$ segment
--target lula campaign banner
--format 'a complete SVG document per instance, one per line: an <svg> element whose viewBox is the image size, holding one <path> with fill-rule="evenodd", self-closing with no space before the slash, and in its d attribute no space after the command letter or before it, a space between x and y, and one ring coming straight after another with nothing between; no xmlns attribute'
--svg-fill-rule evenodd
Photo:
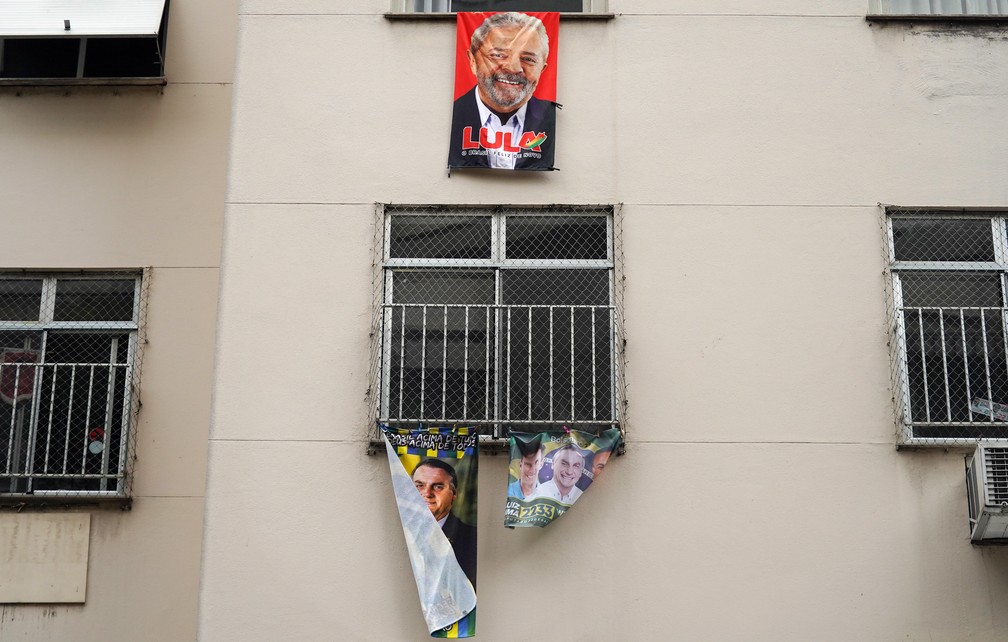
<svg viewBox="0 0 1008 642"><path fill-rule="evenodd" d="M457 16L457 32L454 101L448 168L489 168L513 170L554 170L557 58L559 14L555 12L459 12Z"/></svg>
<svg viewBox="0 0 1008 642"><path fill-rule="evenodd" d="M476 533L478 455L478 436L468 428L393 429L383 426L393 487L424 617L432 638L463 638L475 635L476 577L477 542Z"/></svg>
<svg viewBox="0 0 1008 642"><path fill-rule="evenodd" d="M619 429L604 430L600 435L577 431L565 431L534 433L511 433L509 474L504 523L505 527L545 527L565 513L598 478L621 441Z"/></svg>

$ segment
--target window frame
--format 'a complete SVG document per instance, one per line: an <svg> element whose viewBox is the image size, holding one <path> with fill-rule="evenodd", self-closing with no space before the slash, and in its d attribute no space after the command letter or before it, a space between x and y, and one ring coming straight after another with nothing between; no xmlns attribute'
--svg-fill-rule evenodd
<svg viewBox="0 0 1008 642"><path fill-rule="evenodd" d="M493 304L469 304L473 308L487 308L486 371L490 373L484 394L489 394L492 405L485 418L462 417L424 418L428 425L444 423L477 427L481 432L481 444L492 449L505 446L510 426L534 426L551 427L566 422L573 428L586 425L590 422L570 422L565 419L509 419L510 409L505 413L503 403L505 380L511 384L511 374L504 375L502 344L510 336L501 315L510 304L503 303L503 274L523 270L606 270L609 326L607 374L592 369L592 386L598 387L599 377L609 376L605 416L590 423L594 426L625 428L625 387L622 341L622 263L619 208L611 205L489 206L484 205L422 206L379 204L376 208L374 314L372 332L372 382L369 392L369 414L376 419L370 449L375 450L381 443L377 427L391 420L393 425L406 426L406 419L390 413L392 362L392 306L406 305L394 299L392 279L396 272L411 269L484 271L493 274ZM520 217L550 216L605 216L606 259L514 259L506 257L507 221ZM477 259L392 258L390 254L392 221L399 216L490 216L490 257ZM538 385L536 392L542 395L547 388L550 394L550 412L554 410L551 393L560 387L551 380L549 386ZM454 305L432 302L415 305L431 306ZM466 392L463 404L473 412ZM596 319L594 311L589 324L595 330ZM593 334L593 358L598 347ZM531 378L524 385L533 388ZM516 307L535 307L514 303Z"/></svg>
<svg viewBox="0 0 1008 642"><path fill-rule="evenodd" d="M914 420L908 357L908 342L902 276L912 274L965 272L998 276L1001 293L1001 308L986 306L913 306L909 307L943 309L976 307L981 310L1000 309L1001 321L1008 345L1008 299L1008 210L1001 208L979 208L915 207L882 205L886 272L885 277L893 392L897 447L971 447L977 443L1004 437L957 436L951 433L944 436L919 436L914 429L972 429L987 426L1008 431L1008 421L994 421L993 412L989 420L955 421L937 421L930 417L930 409L926 410L926 421ZM896 255L893 220L927 220L988 219L990 224L993 261L898 261ZM925 364L924 404L928 404L928 384ZM915 338L923 342L924 330L921 325ZM946 390L950 386L948 370L944 374ZM988 371L985 385L991 387L991 376ZM943 343L942 358L947 359L947 351ZM963 378L969 386L969 376L967 372ZM965 337L966 328L959 328ZM952 409L946 408L947 417Z"/></svg>
<svg viewBox="0 0 1008 642"><path fill-rule="evenodd" d="M10 24L0 25L0 87L53 86L113 86L162 87L166 85L165 66L170 0L149 0L142 6L133 7L133 12L120 15L115 6L106 6L99 0L93 6L77 1L51 1L27 10L32 0L19 0L18 4L9 7L5 16ZM50 61L59 61L74 72L45 75L36 73L9 75L5 68L9 62L8 43L26 44L35 43ZM116 52L102 51L124 44L149 51L136 51L127 57L122 50ZM65 43L76 52L73 59L56 53ZM34 55L17 56L15 66L37 59ZM155 59L150 63L136 65L147 53L155 53ZM108 64L113 62L121 64L113 75L98 73L109 71ZM92 53L88 52L90 42Z"/></svg>
<svg viewBox="0 0 1008 642"><path fill-rule="evenodd" d="M38 361L26 426L28 433L22 471L14 474L7 461L0 461L6 470L0 476L7 480L22 479L26 489L12 492L5 484L0 486L0 505L23 504L37 505L78 503L115 502L125 508L130 505L136 429L139 409L139 382L145 331L150 268L145 269L86 271L40 271L0 272L0 279L7 281L42 281L38 319L27 321L0 321L0 332L33 332L39 335ZM36 464L41 452L43 422L49 417L48 433L52 431L52 413L56 405L55 373L46 408L42 407L42 397L46 395L43 385L46 366L52 366L53 370L72 365L72 373L80 366L92 365L92 379L94 366L107 366L109 374L107 382L99 385L105 388L105 429L112 419L118 435L103 446L101 469L98 473L69 473L65 461L63 473L47 472L47 464ZM55 312L58 304L57 289L60 281L104 281L133 281L131 319L125 320L56 321ZM115 335L126 334L128 342L121 362L111 353L108 363L80 363L49 359L52 334L110 335L110 350L118 351L118 339ZM97 480L100 489L61 488L51 489L33 488L34 484L48 476L69 483L90 479ZM0 434L7 433L7 459L13 459L14 427L9 431L0 428ZM120 416L116 421L113 396L122 393ZM47 454L41 457L44 463L53 438L50 433L44 441ZM112 448L117 450L115 467L111 467ZM15 402L12 406L11 426L14 422ZM66 453L70 453L68 431ZM113 374L122 371L121 380ZM93 393L88 390L89 405Z"/></svg>
<svg viewBox="0 0 1008 642"><path fill-rule="evenodd" d="M390 0L390 11L384 15L389 19L442 19L449 18L454 21L457 11L418 11L413 8L415 0ZM616 16L609 9L609 0L582 0L582 12L569 12L565 11L559 12L563 18L582 19L611 19ZM493 11L491 8L484 11Z"/></svg>

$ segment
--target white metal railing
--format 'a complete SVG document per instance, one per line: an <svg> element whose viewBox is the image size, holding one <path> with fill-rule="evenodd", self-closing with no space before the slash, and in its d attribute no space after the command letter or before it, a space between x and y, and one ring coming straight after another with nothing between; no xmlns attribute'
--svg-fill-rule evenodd
<svg viewBox="0 0 1008 642"><path fill-rule="evenodd" d="M131 401L132 366L124 363L44 363L0 363L0 379L6 388L0 405L0 418L6 419L5 441L0 441L0 451L3 455L3 469L0 475L0 493L12 494L53 491L77 493L121 492L127 455Z"/></svg>
<svg viewBox="0 0 1008 642"><path fill-rule="evenodd" d="M478 424L524 423L533 424L616 424L618 376L615 351L616 308L611 305L509 305L417 304L383 304L382 388L378 418L385 423L417 423L432 422Z"/></svg>
<svg viewBox="0 0 1008 642"><path fill-rule="evenodd" d="M1008 324L1006 320L1007 309L1002 307L897 307L898 338L905 371L903 375L905 423L914 425L971 426L982 424L1008 424Z"/></svg>

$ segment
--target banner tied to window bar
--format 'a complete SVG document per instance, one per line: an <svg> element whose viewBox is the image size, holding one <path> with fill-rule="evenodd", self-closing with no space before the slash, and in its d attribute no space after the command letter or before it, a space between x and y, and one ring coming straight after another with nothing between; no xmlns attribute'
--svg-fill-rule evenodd
<svg viewBox="0 0 1008 642"><path fill-rule="evenodd" d="M457 16L457 26L454 100L448 168L490 168L510 170L554 170L557 57L559 18L558 12L472 12L459 12Z"/></svg>
<svg viewBox="0 0 1008 642"><path fill-rule="evenodd" d="M621 442L619 429L613 428L603 431L598 435L573 430L535 433L510 433L510 463L504 525L509 528L522 527L545 527L563 515L599 477L610 458Z"/></svg>
<svg viewBox="0 0 1008 642"><path fill-rule="evenodd" d="M475 430L467 428L393 429L383 426L393 488L424 617L432 638L464 638L475 636L476 578L477 541L476 534L478 453L478 437Z"/></svg>

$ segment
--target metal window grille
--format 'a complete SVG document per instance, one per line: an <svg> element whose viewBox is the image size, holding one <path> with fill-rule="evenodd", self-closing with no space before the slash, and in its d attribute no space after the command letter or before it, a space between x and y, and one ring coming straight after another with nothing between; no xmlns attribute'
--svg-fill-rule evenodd
<svg viewBox="0 0 1008 642"><path fill-rule="evenodd" d="M378 207L373 345L372 407L380 423L396 426L460 424L479 428L486 441L506 437L509 429L523 430L567 427L591 430L622 426L623 411L620 232L618 214L612 206L482 207L415 207L386 205Z"/></svg>
<svg viewBox="0 0 1008 642"><path fill-rule="evenodd" d="M1008 239L1006 232L1007 211L946 210L897 207L886 207L885 235L889 266L890 341L898 442L902 445L964 445L979 440L1008 438L1008 325L1006 299L1008 284Z"/></svg>
<svg viewBox="0 0 1008 642"><path fill-rule="evenodd" d="M23 273L0 273L0 467L0 496L21 501L31 498L127 498L133 458L133 436L137 411L142 321L146 305L149 277L140 273Z"/></svg>

